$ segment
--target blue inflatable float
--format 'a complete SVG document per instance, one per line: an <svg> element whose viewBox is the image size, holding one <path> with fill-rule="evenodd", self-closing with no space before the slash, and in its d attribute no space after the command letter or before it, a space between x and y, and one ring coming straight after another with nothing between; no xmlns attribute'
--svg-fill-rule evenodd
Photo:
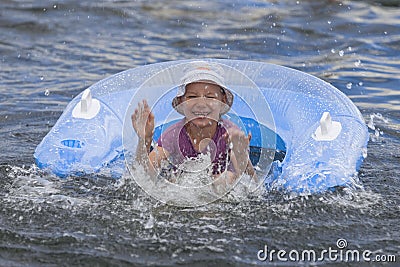
<svg viewBox="0 0 400 267"><path fill-rule="evenodd" d="M329 84L315 77L293 69L271 64L250 61L205 59L217 63L224 69L226 83L235 96L234 103L229 113L225 115L245 131L252 133L250 156L267 189L281 190L300 193L311 193L322 192L340 186L352 185L359 167L366 154L366 148L369 137L366 125L360 112L347 96ZM191 60L183 60L147 65L122 72L100 81L87 89L71 101L55 125L36 148L34 155L38 167L46 169L60 177L98 173L115 178L121 177L125 169L124 159L136 149L137 138L131 126L130 116L139 101L146 98L156 117L155 141L165 127L181 117L172 107L171 101L176 94L184 66Z"/></svg>

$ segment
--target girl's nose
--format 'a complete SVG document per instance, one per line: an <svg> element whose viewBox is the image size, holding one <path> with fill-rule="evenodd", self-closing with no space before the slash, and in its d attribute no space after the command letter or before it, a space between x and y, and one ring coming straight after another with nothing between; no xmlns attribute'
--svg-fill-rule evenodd
<svg viewBox="0 0 400 267"><path fill-rule="evenodd" d="M204 104L208 101L206 101L206 97L204 96L200 96L195 99L196 101L196 103Z"/></svg>
<svg viewBox="0 0 400 267"><path fill-rule="evenodd" d="M202 98L198 98L197 102L194 104L198 107L197 108L205 109L207 106L207 105L206 101L204 97L200 97Z"/></svg>

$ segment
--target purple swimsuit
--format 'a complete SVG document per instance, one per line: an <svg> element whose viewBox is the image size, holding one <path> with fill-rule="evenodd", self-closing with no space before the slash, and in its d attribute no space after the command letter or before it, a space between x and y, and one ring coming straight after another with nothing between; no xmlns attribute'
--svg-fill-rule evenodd
<svg viewBox="0 0 400 267"><path fill-rule="evenodd" d="M176 166L191 158L197 158L200 153L210 153L212 161L212 174L219 174L225 171L227 166L229 149L224 137L223 136L230 127L238 128L233 122L223 119L218 122L217 129L210 143L203 151L199 152L196 151L184 126L185 124L185 119L182 120L172 125L164 131L157 142L158 146L163 148L170 153L170 162ZM230 163L228 169L232 171L233 167Z"/></svg>

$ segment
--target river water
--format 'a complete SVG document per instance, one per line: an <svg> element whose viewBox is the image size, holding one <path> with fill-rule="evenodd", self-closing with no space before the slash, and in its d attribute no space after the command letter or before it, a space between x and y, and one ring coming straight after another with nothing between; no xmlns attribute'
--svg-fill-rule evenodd
<svg viewBox="0 0 400 267"><path fill-rule="evenodd" d="M27 1L5 0L0 2L0 136L0 266L249 266L266 265L291 266L297 264L296 252L315 251L321 259L300 261L304 265L340 265L363 266L369 258L371 266L381 266L379 260L391 261L388 266L400 261L400 62L400 5L398 0L362 1L307 0L189 1ZM163 204L147 196L133 183L113 183L107 180L94 180L89 177L62 180L35 168L33 156L34 149L54 124L70 100L93 83L126 69L157 62L191 58L228 58L275 63L310 73L332 84L351 98L363 114L370 131L368 155L359 172L362 187L306 197L271 194L262 198L226 199L198 208L181 208ZM363 262L338 257L349 251L370 252ZM272 250L286 250L281 260ZM338 251L331 256L321 253L331 248ZM266 251L271 258L263 259Z"/></svg>

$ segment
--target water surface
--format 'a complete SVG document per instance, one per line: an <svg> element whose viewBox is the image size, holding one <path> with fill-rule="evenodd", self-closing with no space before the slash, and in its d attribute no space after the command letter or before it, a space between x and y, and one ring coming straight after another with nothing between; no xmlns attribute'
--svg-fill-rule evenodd
<svg viewBox="0 0 400 267"><path fill-rule="evenodd" d="M180 264L190 266L247 266L268 264L257 259L257 252L267 245L270 249L299 250L311 249L318 251L336 246L337 239L345 238L349 249L370 250L377 254L399 255L400 149L400 17L398 1L288 1L94 1L32 2L7 0L0 3L0 147L2 154L0 165L0 266L171 266ZM55 123L70 100L93 83L126 69L169 60L210 57L251 60L278 64L304 71L331 83L351 98L360 109L369 127L371 136L368 148L368 156L360 170L361 188L307 197L294 197L276 194L239 200L225 199L200 208L178 208L154 201L127 179L124 184L88 178L61 180L34 167L33 153L36 146ZM274 260L275 265L291 266L294 262L281 262ZM319 265L335 265L340 263L326 260Z"/></svg>

